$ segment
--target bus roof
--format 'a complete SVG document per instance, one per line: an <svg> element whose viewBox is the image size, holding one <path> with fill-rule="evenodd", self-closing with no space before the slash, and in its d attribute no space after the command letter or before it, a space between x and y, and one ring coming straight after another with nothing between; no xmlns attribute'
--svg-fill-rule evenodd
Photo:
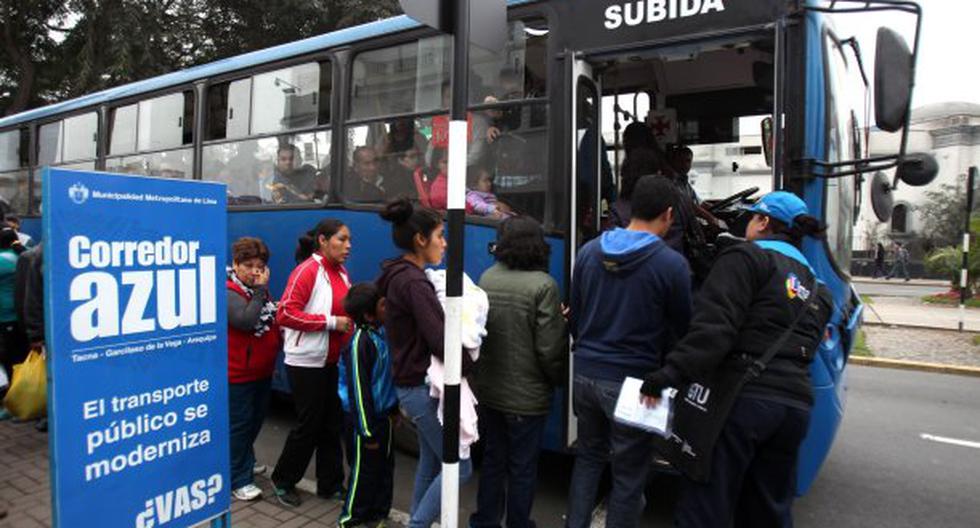
<svg viewBox="0 0 980 528"><path fill-rule="evenodd" d="M0 119L0 129L19 124L77 110L111 101L156 91L239 70L356 42L420 27L419 23L404 15L351 27L285 44L219 60L146 79L30 110ZM517 5L530 3L535 0L507 0L507 5Z"/></svg>

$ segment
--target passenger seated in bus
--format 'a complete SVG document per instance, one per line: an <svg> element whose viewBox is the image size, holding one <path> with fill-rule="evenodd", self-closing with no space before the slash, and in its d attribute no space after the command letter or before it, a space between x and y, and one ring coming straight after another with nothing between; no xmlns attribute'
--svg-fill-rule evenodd
<svg viewBox="0 0 980 528"><path fill-rule="evenodd" d="M352 155L352 164L350 173L353 177L348 179L348 184L345 190L345 196L349 201L368 203L376 203L384 201L384 192L382 188L383 177L380 175L378 157L375 149L369 146L356 147Z"/></svg>
<svg viewBox="0 0 980 528"><path fill-rule="evenodd" d="M432 155L433 161L427 171L421 168L417 169L414 175L414 181L419 197L420 203L425 207L440 210L446 210L448 203L448 151L444 148L436 148Z"/></svg>
<svg viewBox="0 0 980 528"><path fill-rule="evenodd" d="M415 200L419 197L413 180L415 172L422 166L420 151L413 146L406 150L392 154L388 164L388 168L385 173L386 175L384 189L385 195L388 200L405 197Z"/></svg>
<svg viewBox="0 0 980 528"><path fill-rule="evenodd" d="M310 165L296 166L300 158L299 148L294 145L285 142L278 147L276 161L271 183L267 185L271 193L271 200L276 203L300 203L313 201L316 188L316 169Z"/></svg>
<svg viewBox="0 0 980 528"><path fill-rule="evenodd" d="M466 205L467 213L499 219L505 218L513 215L511 208L498 200L493 191L493 180L492 176L485 166L476 166L469 169L467 176L467 182Z"/></svg>

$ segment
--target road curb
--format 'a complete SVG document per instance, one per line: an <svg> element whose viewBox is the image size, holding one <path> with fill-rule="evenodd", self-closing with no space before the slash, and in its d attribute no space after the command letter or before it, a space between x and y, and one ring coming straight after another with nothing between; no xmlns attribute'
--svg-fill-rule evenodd
<svg viewBox="0 0 980 528"><path fill-rule="evenodd" d="M848 363L864 366L935 373L956 375L980 378L980 367L971 367L912 361L880 358L851 356Z"/></svg>

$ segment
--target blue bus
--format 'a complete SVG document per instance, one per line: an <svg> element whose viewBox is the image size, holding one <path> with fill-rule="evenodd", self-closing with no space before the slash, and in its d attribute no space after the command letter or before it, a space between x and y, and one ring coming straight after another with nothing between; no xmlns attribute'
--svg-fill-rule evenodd
<svg viewBox="0 0 980 528"><path fill-rule="evenodd" d="M920 15L915 3L883 0L824 3L777 0L509 0L506 47L501 51L471 50L469 173L475 179L487 173L499 200L514 211L536 217L545 227L553 250L550 272L566 290L577 247L599 233L618 186L622 124L649 122L661 144L688 145L695 152L693 177L707 204L738 233L745 205L758 193L782 188L799 194L831 229L827 242L807 244L804 252L834 295L836 310L812 370L816 407L800 461L799 490L805 492L828 453L844 412L847 361L863 308L848 279L853 226L865 175L893 168L908 183L928 172L928 160L905 154L905 138L917 40L912 52L893 32L881 31L876 52L875 115L878 128L902 133L901 148L892 155L867 158L867 81L858 48L834 32L827 13L891 9ZM452 40L402 15L164 75L0 119L0 194L8 211L23 217L23 230L38 239L41 167L48 166L225 182L228 189L229 242L244 235L262 237L271 247L272 291L280 293L291 269L296 238L326 216L342 219L354 234L349 270L356 282L375 278L382 260L396 254L387 227L376 214L385 198L412 193L445 146ZM464 269L475 279L491 264L497 217L468 215ZM559 391L544 447L559 450L574 444L576 429L567 391ZM877 174L871 193L883 201L895 183Z"/></svg>

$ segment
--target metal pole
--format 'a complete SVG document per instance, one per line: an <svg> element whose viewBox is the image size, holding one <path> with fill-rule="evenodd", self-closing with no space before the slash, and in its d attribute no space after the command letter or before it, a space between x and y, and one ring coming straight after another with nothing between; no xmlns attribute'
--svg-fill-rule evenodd
<svg viewBox="0 0 980 528"><path fill-rule="evenodd" d="M958 328L961 333L964 329L965 323L965 309L968 296L968 281L970 237L971 238L970 227L974 195L974 187L977 176L978 169L974 166L969 169L967 183L967 192L966 215L963 236L963 250L960 283L960 292L959 321Z"/></svg>
<svg viewBox="0 0 980 528"><path fill-rule="evenodd" d="M457 0L454 4L454 32L452 82L452 104L449 133L448 218L445 331L444 346L445 372L443 398L443 450L441 523L444 528L457 528L459 503L459 431L461 367L462 363L461 320L462 310L464 225L465 217L465 187L468 133L467 114L469 61L468 54L470 27L470 0Z"/></svg>

